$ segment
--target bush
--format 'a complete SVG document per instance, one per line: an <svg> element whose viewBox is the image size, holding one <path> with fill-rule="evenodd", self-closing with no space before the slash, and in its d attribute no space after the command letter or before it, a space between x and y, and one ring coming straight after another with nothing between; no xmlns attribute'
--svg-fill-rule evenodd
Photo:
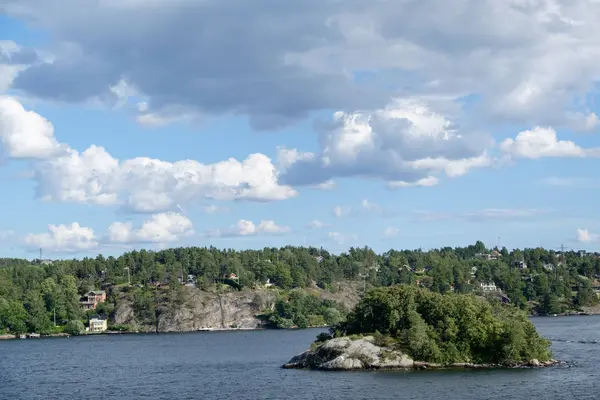
<svg viewBox="0 0 600 400"><path fill-rule="evenodd" d="M64 332L75 336L83 334L85 332L85 328L83 323L81 321L77 320L72 320L67 323L67 324L64 329Z"/></svg>
<svg viewBox="0 0 600 400"><path fill-rule="evenodd" d="M325 342L333 338L333 335L329 333L325 332L323 332L318 335L317 334L317 338L316 342Z"/></svg>

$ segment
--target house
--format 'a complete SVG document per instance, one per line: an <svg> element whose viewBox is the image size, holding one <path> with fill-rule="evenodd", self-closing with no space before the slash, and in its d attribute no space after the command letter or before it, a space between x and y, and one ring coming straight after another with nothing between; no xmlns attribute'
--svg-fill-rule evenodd
<svg viewBox="0 0 600 400"><path fill-rule="evenodd" d="M88 327L89 332L103 332L108 330L108 318L105 316L95 315L89 317L89 329Z"/></svg>
<svg viewBox="0 0 600 400"><path fill-rule="evenodd" d="M543 265L544 270L551 272L555 270L555 268L554 264L550 263L548 263Z"/></svg>
<svg viewBox="0 0 600 400"><path fill-rule="evenodd" d="M317 256L313 258L318 262L316 263L321 263L323 261L323 257L321 256Z"/></svg>
<svg viewBox="0 0 600 400"><path fill-rule="evenodd" d="M85 295L80 298L80 304L83 310L87 311L89 310L96 309L97 304L102 303L106 301L106 292L103 290L99 290L95 291L90 291Z"/></svg>
<svg viewBox="0 0 600 400"><path fill-rule="evenodd" d="M476 275L476 273L478 269L476 266L473 266L471 269L471 277L473 277L473 279Z"/></svg>
<svg viewBox="0 0 600 400"><path fill-rule="evenodd" d="M514 264L517 268L523 270L528 268L526 262L523 260L518 260L520 261L515 261Z"/></svg>
<svg viewBox="0 0 600 400"><path fill-rule="evenodd" d="M582 258L586 256L587 252L584 250L579 250L578 253L579 257Z"/></svg>
<svg viewBox="0 0 600 400"><path fill-rule="evenodd" d="M485 292L493 292L498 291L498 289L494 282L481 282L480 285L481 290Z"/></svg>
<svg viewBox="0 0 600 400"><path fill-rule="evenodd" d="M489 255L489 260L496 260L502 257L502 255L498 250L494 249Z"/></svg>
<svg viewBox="0 0 600 400"><path fill-rule="evenodd" d="M269 288L273 286L273 283L270 282L270 279L267 279L264 285L265 288Z"/></svg>

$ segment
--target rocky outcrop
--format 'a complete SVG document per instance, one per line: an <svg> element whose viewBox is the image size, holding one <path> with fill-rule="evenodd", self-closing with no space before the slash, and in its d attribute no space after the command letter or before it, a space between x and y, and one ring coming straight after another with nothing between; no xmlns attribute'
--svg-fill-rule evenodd
<svg viewBox="0 0 600 400"><path fill-rule="evenodd" d="M288 369L313 369L334 371L339 370L349 371L354 370L383 369L428 369L451 368L532 368L549 366L560 364L560 361L553 360L542 362L534 359L526 363L511 365L457 363L446 365L415 361L399 350L376 345L373 335L357 339L352 339L348 337L343 337L331 339L294 357L281 367Z"/></svg>
<svg viewBox="0 0 600 400"><path fill-rule="evenodd" d="M305 368L325 370L350 370L373 369L396 369L413 368L414 362L411 358L399 351L376 345L372 336L353 340L347 337L336 338L329 340L313 349L308 350L301 354L292 358L283 368Z"/></svg>

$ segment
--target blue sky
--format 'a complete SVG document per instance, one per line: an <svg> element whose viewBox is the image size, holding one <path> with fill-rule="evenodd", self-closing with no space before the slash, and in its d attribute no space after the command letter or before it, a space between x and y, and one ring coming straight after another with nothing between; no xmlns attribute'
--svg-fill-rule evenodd
<svg viewBox="0 0 600 400"><path fill-rule="evenodd" d="M402 6L353 0L344 7L338 2L306 2L274 9L261 1L249 8L232 1L193 3L184 1L66 2L60 12L41 0L8 1L0 22L0 182L4 189L0 201L0 251L2 256L35 258L40 247L51 258L118 254L129 249L206 245L243 249L290 245L322 246L337 253L364 244L376 249L460 246L482 240L489 246L596 249L600 241L600 212L595 202L600 190L600 147L596 85L600 47L594 19L600 4L587 0L575 6L565 1L541 1L536 9L507 4L495 8L491 0L449 14L445 1L428 0L429 9L407 2Z"/></svg>

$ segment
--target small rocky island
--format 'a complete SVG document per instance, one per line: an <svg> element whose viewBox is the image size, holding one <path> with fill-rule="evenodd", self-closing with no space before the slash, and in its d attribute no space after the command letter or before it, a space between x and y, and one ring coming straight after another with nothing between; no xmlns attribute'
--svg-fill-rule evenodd
<svg viewBox="0 0 600 400"><path fill-rule="evenodd" d="M330 333L320 334L309 349L291 359L283 368L304 368L324 370L465 368L531 368L555 365L559 362L551 358L550 342L539 335L534 326L523 312L512 306L489 302L483 298L462 294L440 294L411 286L401 286L378 288L368 293L342 323L330 329Z"/></svg>

